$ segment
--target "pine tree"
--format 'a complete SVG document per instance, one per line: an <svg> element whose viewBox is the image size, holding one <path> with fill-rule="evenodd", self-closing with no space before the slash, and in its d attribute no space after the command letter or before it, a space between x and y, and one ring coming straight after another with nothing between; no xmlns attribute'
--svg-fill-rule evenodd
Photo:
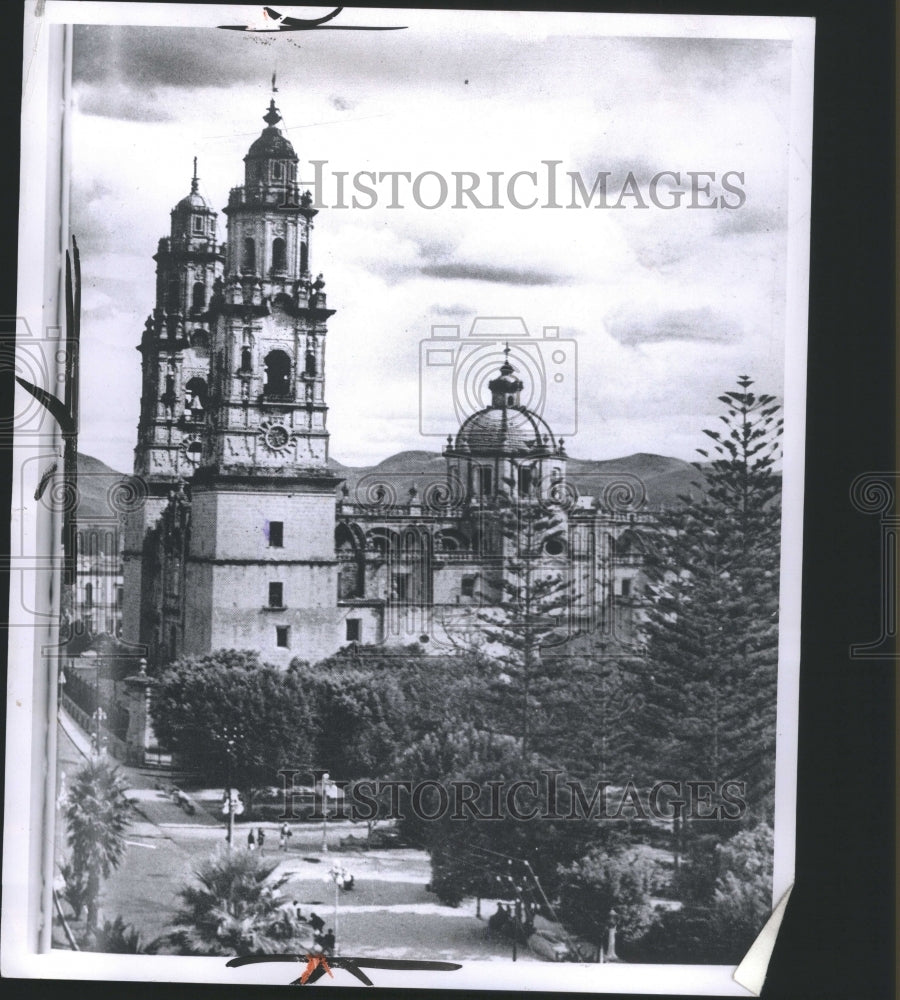
<svg viewBox="0 0 900 1000"><path fill-rule="evenodd" d="M563 498L551 488L547 495L533 499L516 498L513 493L514 484L509 482L508 491L500 494L495 505L482 514L482 536L493 555L494 569L487 576L486 585L481 594L483 608L480 617L485 640L501 650L495 658L502 667L501 681L506 685L508 697L501 699L513 733L518 736L523 757L529 752L535 724L542 711L542 688L555 684L553 666L561 662L549 657L542 663L542 650L563 643L568 636L569 617L573 598L571 580L555 568L551 553L565 551L567 526Z"/></svg>
<svg viewBox="0 0 900 1000"><path fill-rule="evenodd" d="M726 409L720 419L725 428L703 432L713 441L712 453L697 449L707 462L695 465L705 478L699 501L683 496L683 506L661 515L647 569L651 584L647 631L648 671L643 717L647 739L649 770L662 780L745 780L747 805L760 814L770 811L774 772L774 758L780 543L780 476L775 472L783 421L778 416L780 408L772 396L752 393L750 378L740 376L737 389L718 397Z"/></svg>
<svg viewBox="0 0 900 1000"><path fill-rule="evenodd" d="M564 678L564 682L554 686L547 699L547 719L544 732L534 748L573 774L588 778L601 778L618 785L638 776L641 759L642 734L640 725L643 706L644 664L638 656L595 634L586 637L584 653L560 656L554 674Z"/></svg>

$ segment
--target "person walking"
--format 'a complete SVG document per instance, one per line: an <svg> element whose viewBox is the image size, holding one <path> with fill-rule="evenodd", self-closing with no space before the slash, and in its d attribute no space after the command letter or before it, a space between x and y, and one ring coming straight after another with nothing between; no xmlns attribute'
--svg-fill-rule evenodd
<svg viewBox="0 0 900 1000"><path fill-rule="evenodd" d="M292 834L287 822L283 822L279 832L279 846L282 851L286 851L287 849L288 840Z"/></svg>
<svg viewBox="0 0 900 1000"><path fill-rule="evenodd" d="M263 828L259 826L258 830L257 837L259 848L260 853L262 854L264 849L265 839L265 832Z"/></svg>
<svg viewBox="0 0 900 1000"><path fill-rule="evenodd" d="M256 842L253 829L251 828L248 834L247 841L248 851L254 851L256 847Z"/></svg>

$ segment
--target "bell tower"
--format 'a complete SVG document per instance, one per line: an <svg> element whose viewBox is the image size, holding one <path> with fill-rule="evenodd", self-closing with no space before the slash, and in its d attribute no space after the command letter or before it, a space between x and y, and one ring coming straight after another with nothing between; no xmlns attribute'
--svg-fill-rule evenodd
<svg viewBox="0 0 900 1000"><path fill-rule="evenodd" d="M244 158L244 183L230 191L227 208L227 248L222 282L215 287L211 303L210 379L202 457L190 483L192 510L190 543L187 551L183 632L176 644L179 652L198 653L217 648L255 648L266 661L286 665L295 655L311 658L333 652L336 623L337 562L334 545L335 490L341 479L329 471L324 382L327 321L335 311L327 308L323 277L310 275L310 239L316 212L309 192L301 194L297 180L298 155L279 125L282 119L273 97L263 118L265 127Z"/></svg>
<svg viewBox="0 0 900 1000"><path fill-rule="evenodd" d="M160 239L156 255L156 300L154 310L147 320L140 345L143 380L138 442L135 452L135 473L149 480L170 483L190 476L198 463L202 449L202 431L208 399L211 323L210 304L225 258L216 241L216 214L198 192L197 161L195 156L191 190L171 211L170 236Z"/></svg>
<svg viewBox="0 0 900 1000"><path fill-rule="evenodd" d="M159 240L156 255L156 290L154 310L147 318L139 346L142 371L142 389L134 472L146 485L146 503L125 516L124 587L127 597L123 611L123 636L153 646L157 626L148 602L153 585L146 575L144 547L147 531L157 522L167 502L167 496L180 480L188 480L198 465L203 449L208 398L211 326L210 301L223 272L225 257L217 242L217 215L199 192L196 156L189 193L170 211L170 234Z"/></svg>
<svg viewBox="0 0 900 1000"><path fill-rule="evenodd" d="M244 184L231 190L227 208L228 232L224 287L214 306L217 317L211 360L212 393L215 400L208 450L203 455L203 469L218 474L261 474L288 479L304 470L325 470L328 456L324 386L326 322L334 311L327 309L323 278L310 279L310 238L316 213L308 193L301 195L296 181L298 156L278 126L281 119L273 98L264 117L266 127L245 156Z"/></svg>

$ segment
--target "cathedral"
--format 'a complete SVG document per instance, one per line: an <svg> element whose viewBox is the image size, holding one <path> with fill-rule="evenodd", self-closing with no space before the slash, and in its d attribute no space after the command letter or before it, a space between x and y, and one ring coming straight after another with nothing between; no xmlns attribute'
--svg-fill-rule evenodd
<svg viewBox="0 0 900 1000"><path fill-rule="evenodd" d="M286 666L296 656L313 663L350 643L405 645L416 641L427 651L443 654L476 636L487 607L500 598L503 575L522 570L515 537L497 528L498 507L543 511L555 526L530 564L538 574L563 580L569 597L555 619L560 641L633 643L640 614L640 525L649 515L615 505L615 490L581 496L567 481L565 446L541 417L520 403L524 387L508 351L488 385L490 400L449 435L443 451L447 473L438 480L414 484L401 496L389 480L352 491L329 463L325 352L330 317L323 276L313 274L312 238L317 211L297 183L298 155L281 129L274 97L263 119L266 126L245 155L243 183L229 191L225 243L217 240L217 214L199 193L196 160L190 192L172 209L170 234L159 241L156 262L156 303L141 336L142 393L134 471L146 485L146 501L125 515L123 639L145 645L152 671L183 655L223 648L256 649L264 661Z"/></svg>

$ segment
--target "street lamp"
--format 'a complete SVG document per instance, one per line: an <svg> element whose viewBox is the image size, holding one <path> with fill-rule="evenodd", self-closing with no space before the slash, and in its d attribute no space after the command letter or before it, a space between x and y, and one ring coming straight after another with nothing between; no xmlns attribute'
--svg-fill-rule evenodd
<svg viewBox="0 0 900 1000"><path fill-rule="evenodd" d="M232 771L233 759L238 741L241 737L241 731L235 726L223 725L221 735L225 745L226 767L226 801L223 806L223 811L227 811L228 822L226 840L228 850L232 848L234 829L234 816L243 812L243 808L240 804L235 802L235 795L232 786Z"/></svg>
<svg viewBox="0 0 900 1000"><path fill-rule="evenodd" d="M94 723L93 744L93 749L96 756L100 757L104 754L105 747L102 728L107 716L102 706L98 705L92 717Z"/></svg>
<svg viewBox="0 0 900 1000"><path fill-rule="evenodd" d="M322 853L328 853L327 838L327 810L328 806L327 795L327 790L329 783L329 772L322 773L322 789L321 793L322 799L323 818L322 839Z"/></svg>
<svg viewBox="0 0 900 1000"><path fill-rule="evenodd" d="M336 861L332 866L327 878L330 878L334 886L334 907L333 928L334 942L332 953L337 955L338 951L338 910L339 892L344 880L344 872L339 864Z"/></svg>

